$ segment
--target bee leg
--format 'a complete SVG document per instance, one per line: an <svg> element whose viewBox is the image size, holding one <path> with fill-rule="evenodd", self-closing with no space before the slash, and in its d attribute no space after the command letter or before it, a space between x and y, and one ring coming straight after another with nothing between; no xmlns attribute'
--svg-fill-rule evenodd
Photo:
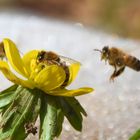
<svg viewBox="0 0 140 140"><path fill-rule="evenodd" d="M125 67L124 65L123 67L122 67L119 69L115 71L114 72L111 76L110 79L112 81L114 81L114 77L115 78L118 76L124 71Z"/></svg>
<svg viewBox="0 0 140 140"><path fill-rule="evenodd" d="M120 75L125 69L125 66L122 67L117 71L115 75L116 77Z"/></svg>
<svg viewBox="0 0 140 140"><path fill-rule="evenodd" d="M114 83L114 78L117 71L117 66L115 65L113 65L114 69L114 71L112 75L110 77L110 82L113 81Z"/></svg>

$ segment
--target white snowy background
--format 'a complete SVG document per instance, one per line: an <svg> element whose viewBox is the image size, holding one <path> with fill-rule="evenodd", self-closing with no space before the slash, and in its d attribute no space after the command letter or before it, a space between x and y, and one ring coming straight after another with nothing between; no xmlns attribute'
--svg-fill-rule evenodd
<svg viewBox="0 0 140 140"><path fill-rule="evenodd" d="M104 45L115 46L123 49L127 52L130 53L140 59L140 43L134 40L130 40L107 34L97 30L85 27L79 23L65 23L47 18L35 15L31 13L20 12L14 11L6 11L0 10L0 41L4 38L9 38L13 40L17 45L21 53L25 53L33 49L44 49L54 51L61 55L69 57L79 61L82 63L81 69L76 79L69 88L78 88L83 86L87 86L95 88L95 92L77 98L81 103L84 107L87 112L88 117L84 118L83 129L81 133L77 132L71 127L67 121L64 122L62 135L57 139L66 140L128 140L128 138L133 131L140 127L140 73L136 72L132 69L126 68L124 73L116 79L114 83L109 83L109 78L113 71L112 67L100 61L100 54L92 50L96 48L101 49ZM10 82L5 79L1 74L0 77L0 90L4 89L10 85ZM27 139L32 139L37 140L39 139L35 136L30 135Z"/></svg>

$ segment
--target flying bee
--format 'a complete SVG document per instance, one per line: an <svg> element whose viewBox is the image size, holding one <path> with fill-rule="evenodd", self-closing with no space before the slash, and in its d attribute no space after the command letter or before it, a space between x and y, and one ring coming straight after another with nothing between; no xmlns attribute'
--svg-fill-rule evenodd
<svg viewBox="0 0 140 140"><path fill-rule="evenodd" d="M59 55L51 51L42 51L38 53L37 58L37 63L43 62L44 64L49 65L56 65L60 66L64 69L66 76L64 83L60 86L62 87L65 87L68 83L70 76L69 68L68 68L70 64L76 63L80 63L79 62L70 58L69 58L62 56Z"/></svg>
<svg viewBox="0 0 140 140"><path fill-rule="evenodd" d="M121 74L122 74L125 69L126 66L130 68L131 68L136 71L140 71L140 60L133 56L130 56L132 55L126 53L120 49L119 49L115 47L113 47L109 48L108 46L104 46L102 50L95 49L95 51L99 51L101 54L101 60L105 60L106 63L108 61L109 64L114 67L114 71L112 75L110 76L110 80L114 81L114 77L115 78Z"/></svg>
<svg viewBox="0 0 140 140"><path fill-rule="evenodd" d="M4 49L4 47L3 43L0 43L0 59L4 59L2 58L6 57Z"/></svg>

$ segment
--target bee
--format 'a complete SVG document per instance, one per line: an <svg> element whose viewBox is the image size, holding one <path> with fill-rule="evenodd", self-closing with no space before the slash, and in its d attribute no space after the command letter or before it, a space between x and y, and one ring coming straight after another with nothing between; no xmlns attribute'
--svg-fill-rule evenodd
<svg viewBox="0 0 140 140"><path fill-rule="evenodd" d="M66 86L67 86L69 79L70 76L69 65L75 63L79 63L79 62L70 58L69 58L62 56L59 55L51 51L40 51L37 56L37 63L43 62L44 64L49 65L56 65L60 66L64 69L66 76L64 83L61 85L62 88Z"/></svg>
<svg viewBox="0 0 140 140"><path fill-rule="evenodd" d="M102 50L95 49L95 51L99 51L101 54L101 60L105 60L106 63L108 61L109 64L114 67L114 71L112 75L110 76L110 80L113 81L114 81L114 79L124 72L126 66L136 71L140 71L140 60L133 56L124 52L124 51L115 47L113 47L109 48L108 46L104 46Z"/></svg>
<svg viewBox="0 0 140 140"><path fill-rule="evenodd" d="M4 49L4 47L3 43L0 43L0 59L4 59L6 56Z"/></svg>

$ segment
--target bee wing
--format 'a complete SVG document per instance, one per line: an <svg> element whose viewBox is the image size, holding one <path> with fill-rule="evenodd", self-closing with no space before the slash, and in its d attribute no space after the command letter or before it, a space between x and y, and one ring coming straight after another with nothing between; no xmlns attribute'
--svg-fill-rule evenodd
<svg viewBox="0 0 140 140"><path fill-rule="evenodd" d="M68 65L74 64L75 63L79 63L81 66L81 63L80 62L70 58L63 56L59 56L62 62L64 62Z"/></svg>
<svg viewBox="0 0 140 140"><path fill-rule="evenodd" d="M119 46L121 47L115 46L115 47L119 48L119 49L128 54L133 54L134 52L139 50L139 47L135 46L133 47L130 45L126 46Z"/></svg>

